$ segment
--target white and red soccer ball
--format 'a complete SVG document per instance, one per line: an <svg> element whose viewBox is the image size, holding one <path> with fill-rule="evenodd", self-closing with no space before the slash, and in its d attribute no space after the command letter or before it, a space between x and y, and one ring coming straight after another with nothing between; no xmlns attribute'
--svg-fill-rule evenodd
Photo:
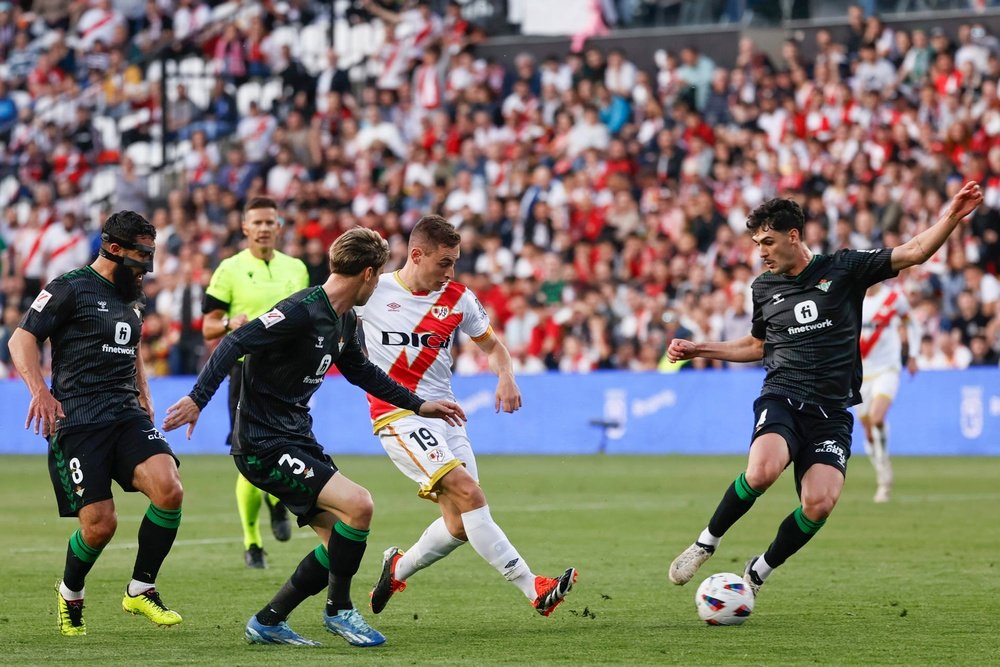
<svg viewBox="0 0 1000 667"><path fill-rule="evenodd" d="M733 573L718 573L710 576L701 583L697 590L695 598L696 607L699 617L709 625L739 625L747 620L754 608L755 597L750 587L741 576Z"/></svg>

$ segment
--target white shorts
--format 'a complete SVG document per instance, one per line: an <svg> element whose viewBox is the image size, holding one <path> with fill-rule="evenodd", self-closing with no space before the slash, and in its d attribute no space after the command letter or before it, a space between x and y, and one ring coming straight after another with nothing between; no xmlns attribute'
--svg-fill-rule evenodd
<svg viewBox="0 0 1000 667"><path fill-rule="evenodd" d="M863 418L868 415L874 397L881 396L888 398L890 402L895 399L899 385L901 373L900 369L890 368L864 376L861 389L862 402L856 406L858 417Z"/></svg>
<svg viewBox="0 0 1000 667"><path fill-rule="evenodd" d="M478 472L475 457L465 427L452 427L442 420L410 415L391 422L380 429L376 434L389 457L400 471L420 485L418 492L419 497L436 500L437 487L444 475L460 465L464 465L469 474L478 481Z"/></svg>

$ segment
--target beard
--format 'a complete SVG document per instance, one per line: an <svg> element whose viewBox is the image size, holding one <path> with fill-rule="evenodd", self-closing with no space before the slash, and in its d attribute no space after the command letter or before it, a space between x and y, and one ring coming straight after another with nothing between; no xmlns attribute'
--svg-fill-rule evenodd
<svg viewBox="0 0 1000 667"><path fill-rule="evenodd" d="M142 293L141 288L136 281L136 275L131 268L127 267L122 264L116 264L113 275L113 281L118 292L124 301L129 304L138 300Z"/></svg>

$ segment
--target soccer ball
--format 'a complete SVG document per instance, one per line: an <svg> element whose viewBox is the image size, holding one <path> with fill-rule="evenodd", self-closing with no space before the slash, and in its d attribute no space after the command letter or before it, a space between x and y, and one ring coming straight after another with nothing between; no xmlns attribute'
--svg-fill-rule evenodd
<svg viewBox="0 0 1000 667"><path fill-rule="evenodd" d="M695 598L696 607L699 617L709 625L739 625L746 621L752 612L755 600L753 592L740 575L732 573L718 573L710 576L701 583L697 590Z"/></svg>

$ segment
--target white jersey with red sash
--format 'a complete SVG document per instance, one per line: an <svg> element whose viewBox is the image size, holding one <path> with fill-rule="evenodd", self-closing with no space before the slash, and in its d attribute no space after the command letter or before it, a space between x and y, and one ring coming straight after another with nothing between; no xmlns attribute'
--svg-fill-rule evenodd
<svg viewBox="0 0 1000 667"><path fill-rule="evenodd" d="M908 315L909 305L905 296L895 289L882 286L875 295L865 297L862 310L862 328L859 344L862 357L864 375L869 376L888 369L899 370L901 366L902 345L899 328L902 319Z"/></svg>
<svg viewBox="0 0 1000 667"><path fill-rule="evenodd" d="M366 346L370 360L393 378L425 399L432 400L444 399L455 400L451 385L453 349L458 329L477 341L481 341L491 336L492 330L488 316L476 296L463 284L451 280L442 290L434 292L413 292L402 283L397 273L382 275L372 297L365 306L361 316ZM412 414L369 395L370 412L375 432L394 420Z"/></svg>

